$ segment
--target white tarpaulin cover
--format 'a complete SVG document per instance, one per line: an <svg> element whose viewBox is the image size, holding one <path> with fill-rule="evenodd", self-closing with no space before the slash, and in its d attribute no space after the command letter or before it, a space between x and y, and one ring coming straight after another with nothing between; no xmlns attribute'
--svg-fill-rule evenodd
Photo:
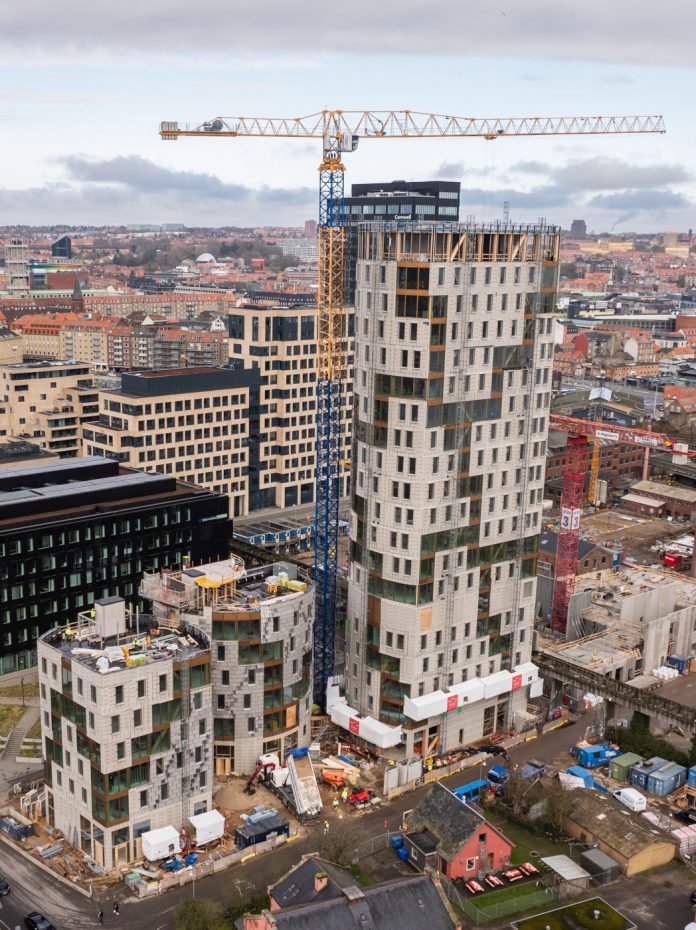
<svg viewBox="0 0 696 930"><path fill-rule="evenodd" d="M218 811L212 810L189 818L196 834L196 844L201 845L212 841L221 838L224 832L225 820L224 816Z"/></svg>

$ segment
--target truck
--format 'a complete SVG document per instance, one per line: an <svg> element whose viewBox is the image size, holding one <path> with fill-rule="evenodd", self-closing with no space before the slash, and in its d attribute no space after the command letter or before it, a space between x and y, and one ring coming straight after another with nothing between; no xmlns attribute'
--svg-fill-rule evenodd
<svg viewBox="0 0 696 930"><path fill-rule="evenodd" d="M309 754L309 748L291 750L284 767L276 754L265 754L259 757L254 772L250 777L244 790L253 795L256 783L263 783L302 822L310 822L316 820L323 806L316 778Z"/></svg>
<svg viewBox="0 0 696 930"><path fill-rule="evenodd" d="M495 795L499 796L503 794L506 785L509 779L509 770L498 763L488 771L487 779Z"/></svg>
<svg viewBox="0 0 696 930"><path fill-rule="evenodd" d="M647 807L647 800L640 792L633 788L620 788L613 791L613 796L632 811L639 812L645 811Z"/></svg>

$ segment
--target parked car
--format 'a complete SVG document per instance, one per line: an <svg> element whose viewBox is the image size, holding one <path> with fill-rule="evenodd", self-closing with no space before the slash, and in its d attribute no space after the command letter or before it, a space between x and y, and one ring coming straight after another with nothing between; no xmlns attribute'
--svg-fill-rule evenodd
<svg viewBox="0 0 696 930"><path fill-rule="evenodd" d="M25 924L28 930L57 930L52 923L41 914L37 912L33 912L25 917Z"/></svg>

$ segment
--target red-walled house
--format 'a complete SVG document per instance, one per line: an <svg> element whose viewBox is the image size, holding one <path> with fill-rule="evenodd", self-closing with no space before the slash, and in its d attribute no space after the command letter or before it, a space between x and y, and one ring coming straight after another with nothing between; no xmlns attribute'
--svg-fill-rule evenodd
<svg viewBox="0 0 696 930"><path fill-rule="evenodd" d="M419 805L406 816L406 825L409 831L403 838L412 864L422 869L427 865L438 870L450 879L475 877L480 874L500 870L509 863L513 846L503 833L494 827L471 806L461 801L441 783L437 783Z"/></svg>

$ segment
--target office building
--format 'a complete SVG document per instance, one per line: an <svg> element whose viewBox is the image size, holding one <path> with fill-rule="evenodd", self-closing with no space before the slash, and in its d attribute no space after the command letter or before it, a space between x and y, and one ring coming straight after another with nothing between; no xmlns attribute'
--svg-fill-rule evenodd
<svg viewBox="0 0 696 930"><path fill-rule="evenodd" d="M587 228L585 220L573 220L571 224L570 233L570 237L573 239L585 239L587 236Z"/></svg>
<svg viewBox="0 0 696 930"><path fill-rule="evenodd" d="M13 237L5 244L5 279L8 295L12 297L28 297L30 292L30 281L27 242L20 238Z"/></svg>
<svg viewBox="0 0 696 930"><path fill-rule="evenodd" d="M357 228L359 223L377 221L442 221L451 222L459 220L460 183L449 181L423 181L409 182L399 180L390 182L352 184L351 195L345 199L345 304L353 305L355 298L355 273L357 253Z"/></svg>
<svg viewBox="0 0 696 930"><path fill-rule="evenodd" d="M167 627L184 621L202 628L211 641L212 657L213 756L216 776L229 776L234 770L251 774L261 753L274 753L284 760L291 749L308 745L311 735L312 687L312 630L314 614L314 589L309 577L292 564L280 562L245 570L241 560L233 556L219 563L198 565L175 572L148 573L143 576L141 591L156 622Z"/></svg>
<svg viewBox="0 0 696 930"><path fill-rule="evenodd" d="M314 502L315 472L315 433L317 342L317 308L245 306L228 315L230 364L234 367L255 369L260 375L258 465L250 462L249 479L249 511L272 507L284 508ZM344 357L347 363L343 373L343 469L341 495L347 495L349 486L352 414L354 334L352 309L347 309L344 316Z"/></svg>
<svg viewBox="0 0 696 930"><path fill-rule="evenodd" d="M142 855L142 834L169 825L180 831L191 816L212 810L210 641L204 632L187 622L159 632L159 636L145 636L119 596L97 600L93 610L74 615L69 624L48 631L38 641L38 655L42 740L44 749L48 823L105 870L121 866Z"/></svg>
<svg viewBox="0 0 696 930"><path fill-rule="evenodd" d="M304 227L304 232L305 238L310 239L317 239L318 225L317 220L309 219L305 220Z"/></svg>
<svg viewBox="0 0 696 930"><path fill-rule="evenodd" d="M45 360L32 362L11 364L0 366L0 437L13 437L35 441L45 450L65 458L77 456L80 452L82 425L98 417L98 398L88 363L59 360Z"/></svg>
<svg viewBox="0 0 696 930"><path fill-rule="evenodd" d="M332 697L331 718L357 736L382 747L401 746L406 756L446 751L515 726L525 714L529 688L538 673L530 661L551 385L553 326L558 268L559 230L543 226L486 226L408 223L360 228L357 270L356 331L361 333L362 350L356 354L354 447L351 528L352 561L348 586L345 704Z"/></svg>
<svg viewBox="0 0 696 930"><path fill-rule="evenodd" d="M316 237L312 238L300 238L278 239L277 243L283 255L296 258L299 262L306 263L316 263L318 245Z"/></svg>
<svg viewBox="0 0 696 930"><path fill-rule="evenodd" d="M71 259L73 255L72 248L72 239L67 235L61 235L51 244L51 256L59 258Z"/></svg>
<svg viewBox="0 0 696 930"><path fill-rule="evenodd" d="M79 611L90 608L94 600L119 594L135 606L142 572L180 566L187 558L198 563L226 556L230 527L227 498L164 475L130 471L105 458L83 458L24 465L0 470L0 673L33 666L37 638L52 626L70 623Z"/></svg>
<svg viewBox="0 0 696 930"><path fill-rule="evenodd" d="M83 447L86 455L107 456L132 467L171 475L180 480L195 483L229 497L231 516L247 514L249 495L249 470L257 460L258 408L258 373L252 370L199 367L194 368L157 370L122 374L120 389L104 390L99 393L99 421L83 428Z"/></svg>

